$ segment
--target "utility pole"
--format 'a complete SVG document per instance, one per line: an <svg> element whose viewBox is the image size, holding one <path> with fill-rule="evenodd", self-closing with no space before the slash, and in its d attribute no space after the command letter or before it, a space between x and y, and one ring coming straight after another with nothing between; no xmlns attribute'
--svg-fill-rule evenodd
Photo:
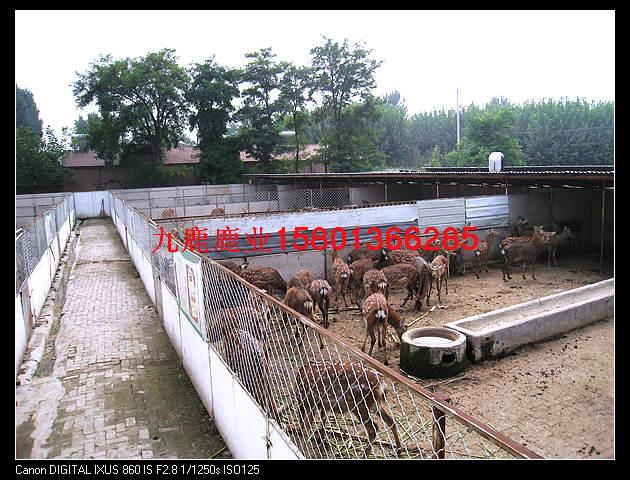
<svg viewBox="0 0 630 480"><path fill-rule="evenodd" d="M459 146L461 140L460 133L460 113L459 102L459 98L458 87L456 91L457 99L457 143Z"/></svg>

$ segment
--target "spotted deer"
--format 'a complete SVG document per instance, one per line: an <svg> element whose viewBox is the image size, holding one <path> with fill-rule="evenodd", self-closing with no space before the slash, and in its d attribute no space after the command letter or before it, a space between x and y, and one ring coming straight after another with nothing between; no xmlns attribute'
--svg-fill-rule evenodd
<svg viewBox="0 0 630 480"><path fill-rule="evenodd" d="M437 255L430 265L430 268L432 276L436 283L436 287L438 294L438 304L441 304L441 295L442 283L444 283L446 287L446 294L448 294L448 279L447 270L448 262L446 258L442 255Z"/></svg>
<svg viewBox="0 0 630 480"><path fill-rule="evenodd" d="M527 265L531 265L531 271L532 279L536 279L534 273L534 264L536 260L545 249L546 247L542 226L536 226L534 229L534 234L529 241L513 243L502 248L501 253L503 257L503 280L507 281L511 278L509 269L509 265L518 262L522 264L522 273L523 279L526 279L526 269Z"/></svg>
<svg viewBox="0 0 630 480"><path fill-rule="evenodd" d="M410 263L400 263L388 266L381 270L387 281L388 287L385 295L388 300L391 289L396 288L405 288L407 291L407 296L402 303L401 307L405 306L408 300L418 293L419 270ZM416 256L414 258L420 258L422 257Z"/></svg>
<svg viewBox="0 0 630 480"><path fill-rule="evenodd" d="M317 279L312 281L309 288L309 292L315 304L322 313L323 325L327 330L329 327L328 313L332 288L326 280L322 279Z"/></svg>
<svg viewBox="0 0 630 480"><path fill-rule="evenodd" d="M365 297L378 292L383 293L387 299L388 293L388 283L387 279L383 273L379 270L375 269L371 269L366 272L363 277L363 288L365 293Z"/></svg>
<svg viewBox="0 0 630 480"><path fill-rule="evenodd" d="M486 239L479 242L478 246L474 253L475 255L475 269L476 277L480 279L479 274L482 268L488 273L487 262L488 264L488 256L490 248L497 234L496 230L490 228L486 235Z"/></svg>
<svg viewBox="0 0 630 480"><path fill-rule="evenodd" d="M282 409L277 407L270 384L270 372L263 349L257 340L250 332L239 329L231 329L226 332L225 341L225 358L228 365L238 376L246 389L271 417L280 423L280 414Z"/></svg>
<svg viewBox="0 0 630 480"><path fill-rule="evenodd" d="M314 310L314 302L309 292L301 287L290 287L285 295L284 302L286 305L307 318L315 323ZM295 332L295 337L298 341L298 346L302 344L303 338L306 333L306 325L299 320L297 320L298 327L297 325ZM320 341L320 348L323 348L323 340L318 334ZM301 325L301 336L298 337L298 331Z"/></svg>
<svg viewBox="0 0 630 480"><path fill-rule="evenodd" d="M332 254L333 262L332 267L332 271L335 281L335 289L336 295L335 300L337 303L339 294L341 292L345 307L348 306L346 301L345 294L350 280L351 272L349 266L344 261L339 258L337 250L333 249Z"/></svg>
<svg viewBox="0 0 630 480"><path fill-rule="evenodd" d="M362 423L368 434L368 444L364 453L366 457L370 457L378 428L371 414L372 411L391 429L396 445L396 452L399 457L402 452L402 444L395 421L386 410L386 384L379 372L360 363L335 363L311 362L300 367L296 376L296 391L297 405L301 421L299 429L303 432L308 432L312 427L314 420L323 413L330 412L338 414L351 413Z"/></svg>
<svg viewBox="0 0 630 480"><path fill-rule="evenodd" d="M375 268L375 262L367 257L353 262L349 265L350 271L350 279L349 283L350 285L351 301L356 302L358 299L363 297L362 293L363 287L363 277L367 271Z"/></svg>
<svg viewBox="0 0 630 480"><path fill-rule="evenodd" d="M309 289L310 285L313 280L313 276L308 269L300 269L292 276L288 284L288 288L299 286L307 290Z"/></svg>
<svg viewBox="0 0 630 480"><path fill-rule="evenodd" d="M559 233L554 232L550 234L546 232L544 234L546 247L548 255L548 260L547 262L549 268L550 266L551 260L553 257L554 266L558 267L557 266L556 256L556 252L559 246L564 243L568 240L574 238L575 236L569 227L565 226L563 230Z"/></svg>
<svg viewBox="0 0 630 480"><path fill-rule="evenodd" d="M382 293L374 293L367 297L362 307L362 313L366 329L366 333L363 344L362 349L365 353L365 347L369 336L371 340L369 355L371 356L378 336L378 344L381 348L383 352L385 365L389 364L387 356L386 339L388 325L391 324L395 329L400 339L406 328L403 322L395 311L391 314L392 309Z"/></svg>
<svg viewBox="0 0 630 480"><path fill-rule="evenodd" d="M270 295L274 295L276 289L279 293L284 294L287 292L287 287L286 283L280 274L276 269L270 267L256 266L252 266L246 267L246 264L241 265L240 276L250 283L261 289L266 290Z"/></svg>
<svg viewBox="0 0 630 480"><path fill-rule="evenodd" d="M411 250L402 248L400 249L394 250L388 253L387 258L387 265L391 266L396 264L407 263L411 262L411 260L419 255L418 250Z"/></svg>

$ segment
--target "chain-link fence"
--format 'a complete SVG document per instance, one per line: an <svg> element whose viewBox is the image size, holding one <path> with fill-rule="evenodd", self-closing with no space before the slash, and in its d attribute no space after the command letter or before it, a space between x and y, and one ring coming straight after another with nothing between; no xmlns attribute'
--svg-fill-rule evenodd
<svg viewBox="0 0 630 480"><path fill-rule="evenodd" d="M41 213L30 223L16 230L16 294L19 292L39 262L43 254L55 239L57 234L64 223L68 218L73 207L72 195L68 194L65 199L45 212Z"/></svg>
<svg viewBox="0 0 630 480"><path fill-rule="evenodd" d="M318 325L316 318L308 319L209 258L202 256L202 277L204 312L204 336L210 348L220 356L255 402L266 419L277 424L305 458L396 458L419 459L442 458L536 458L536 454L453 406L441 392L424 389L403 375L385 366ZM127 230L160 273L161 278L176 299L175 267L171 255L164 246L153 253L154 246L145 240L157 232L156 225L138 210L115 198L114 209L119 219L126 221Z"/></svg>
<svg viewBox="0 0 630 480"><path fill-rule="evenodd" d="M428 391L364 354L313 322L299 315L275 299L263 293L220 265L204 257L202 266L207 339L210 345L226 362L265 414L278 423L307 458L485 458L532 457L536 455L452 406L441 393Z"/></svg>
<svg viewBox="0 0 630 480"><path fill-rule="evenodd" d="M134 199L125 200L126 204L132 205L142 213L156 220L180 217L211 216L215 215L272 212L311 209L334 208L351 204L350 187L343 188L309 189L278 191L263 191L240 193L218 194L212 194L197 196L166 196L154 198Z"/></svg>

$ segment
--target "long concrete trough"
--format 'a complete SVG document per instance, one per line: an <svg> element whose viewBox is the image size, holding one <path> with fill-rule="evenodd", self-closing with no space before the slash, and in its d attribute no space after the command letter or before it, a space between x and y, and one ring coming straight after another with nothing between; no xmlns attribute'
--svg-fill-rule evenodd
<svg viewBox="0 0 630 480"><path fill-rule="evenodd" d="M612 316L614 312L614 278L545 297L445 324L444 326L452 328L464 334L467 338L467 356L472 361L503 356L524 345L557 336L563 333Z"/></svg>

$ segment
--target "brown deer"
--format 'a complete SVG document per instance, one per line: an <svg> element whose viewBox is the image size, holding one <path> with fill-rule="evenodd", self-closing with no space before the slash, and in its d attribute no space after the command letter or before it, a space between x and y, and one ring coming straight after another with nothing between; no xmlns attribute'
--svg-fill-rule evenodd
<svg viewBox="0 0 630 480"><path fill-rule="evenodd" d="M240 275L241 268L240 267L237 263L229 260L222 260L217 262L222 265L238 275Z"/></svg>
<svg viewBox="0 0 630 480"><path fill-rule="evenodd" d="M284 299L284 303L289 307L314 322L315 322L314 311L314 302L308 291L300 287L290 287L287 292ZM302 345L303 338L306 333L306 325L299 320L297 320L298 326L295 332L296 339L299 340L297 346ZM302 333L298 338L298 332L300 324L302 328ZM323 341L318 332L320 340L320 348L323 348Z"/></svg>
<svg viewBox="0 0 630 480"><path fill-rule="evenodd" d="M536 226L534 229L534 235L530 241L512 243L502 248L501 253L503 257L503 280L508 281L511 277L508 266L515 262L522 262L522 273L523 279L526 279L526 269L527 265L531 265L531 271L532 279L536 279L534 273L534 264L536 260L545 249L546 245L542 226Z"/></svg>
<svg viewBox="0 0 630 480"><path fill-rule="evenodd" d="M223 308L220 312L219 316L214 318L209 321L206 328L208 340L214 343L225 337L229 331L237 329L246 331L252 335L259 341L265 341L268 333L267 324L269 312L265 312L249 306L239 306L237 307Z"/></svg>
<svg viewBox="0 0 630 480"><path fill-rule="evenodd" d="M388 293L388 284L387 279L383 273L379 270L375 269L371 269L366 272L363 277L363 288L365 293L365 297L378 292L383 293L387 299Z"/></svg>
<svg viewBox="0 0 630 480"><path fill-rule="evenodd" d="M557 266L556 256L556 252L559 246L564 243L569 239L573 239L575 236L569 227L565 226L563 230L559 233L550 233L544 232L545 242L548 255L548 267L550 267L551 258L553 258L554 266L558 267Z"/></svg>
<svg viewBox="0 0 630 480"><path fill-rule="evenodd" d="M286 283L280 274L276 269L270 267L254 266L247 267L246 264L241 265L240 276L250 283L261 289L265 290L272 296L277 289L282 294L287 293L287 287Z"/></svg>
<svg viewBox="0 0 630 480"><path fill-rule="evenodd" d="M339 294L341 292L344 302L345 307L348 306L346 301L345 294L350 280L351 272L350 268L344 261L339 258L337 250L333 249L332 254L333 261L332 268L332 272L335 279L335 288L336 296L335 300L337 303Z"/></svg>
<svg viewBox="0 0 630 480"><path fill-rule="evenodd" d="M316 416L326 412L331 412L339 414L351 413L362 423L368 433L368 445L364 453L366 457L370 456L378 428L370 412L376 413L392 431L397 448L396 453L400 457L402 450L402 445L395 421L385 408L387 387L380 373L359 363L321 363L311 362L299 368L296 377L296 394L301 423L300 430L307 433L311 428Z"/></svg>
<svg viewBox="0 0 630 480"><path fill-rule="evenodd" d="M367 257L353 262L349 265L350 271L350 279L349 283L350 285L351 301L356 302L359 298L363 297L362 293L363 287L363 277L367 271L375 268L375 262Z"/></svg>
<svg viewBox="0 0 630 480"><path fill-rule="evenodd" d="M391 288L406 288L407 292L407 296L402 303L401 307L405 306L408 300L418 293L419 270L410 263L399 263L385 267L381 272L387 280L388 288L385 295L388 300ZM420 258L422 257L416 256L414 258Z"/></svg>
<svg viewBox="0 0 630 480"><path fill-rule="evenodd" d="M224 208L218 207L216 208L215 208L210 212L210 216L216 216L225 215L225 211Z"/></svg>
<svg viewBox="0 0 630 480"><path fill-rule="evenodd" d="M495 229L489 229L486 235L486 239L479 242L478 246L474 253L475 255L475 269L476 277L480 279L479 274L482 268L487 272L488 272L487 264L489 251L495 238L498 235Z"/></svg>
<svg viewBox="0 0 630 480"><path fill-rule="evenodd" d="M374 261L375 268L379 269L383 267L387 264L388 258L388 254L385 249L373 250L364 245L358 249L354 250L348 254L348 264L361 259L368 258Z"/></svg>
<svg viewBox="0 0 630 480"><path fill-rule="evenodd" d="M433 278L429 263L422 257L418 256L412 260L411 264L418 272L418 278L416 291L417 291L415 306L416 311L421 311L422 301L426 297L426 305L430 305L430 299L431 287L433 280Z"/></svg>
<svg viewBox="0 0 630 480"><path fill-rule="evenodd" d="M385 365L389 364L387 356L386 338L388 325L391 324L395 329L400 339L406 328L395 310L393 315L389 313L393 310L382 293L375 293L367 297L362 307L362 312L366 328L366 333L362 348L364 352L368 336L371 340L369 355L372 355L374 345L377 341L376 337L378 334L378 344L381 348L383 352Z"/></svg>
<svg viewBox="0 0 630 480"><path fill-rule="evenodd" d="M288 284L288 288L294 287L298 286L308 290L313 279L313 275L311 273L308 269L300 269L292 276Z"/></svg>
<svg viewBox="0 0 630 480"><path fill-rule="evenodd" d="M447 273L448 261L443 255L439 255L434 258L430 265L430 268L432 276L436 283L436 287L438 294L438 304L441 304L441 295L442 283L444 283L446 287L446 294L448 294L448 277Z"/></svg>
<svg viewBox="0 0 630 480"><path fill-rule="evenodd" d="M389 266L402 263L410 263L414 257L420 256L417 250L411 250L404 248L400 248L402 249L394 250L388 253L387 258L387 265Z"/></svg>
<svg viewBox="0 0 630 480"><path fill-rule="evenodd" d="M280 410L276 405L270 383L270 373L265 354L259 343L253 335L246 331L239 329L227 329L225 337L225 358L228 365L239 377L245 389L250 392L258 404L262 406L267 414L280 423Z"/></svg>
<svg viewBox="0 0 630 480"><path fill-rule="evenodd" d="M320 279L315 279L310 285L309 292L315 304L322 313L323 325L327 330L329 327L328 312L332 288L326 280Z"/></svg>

